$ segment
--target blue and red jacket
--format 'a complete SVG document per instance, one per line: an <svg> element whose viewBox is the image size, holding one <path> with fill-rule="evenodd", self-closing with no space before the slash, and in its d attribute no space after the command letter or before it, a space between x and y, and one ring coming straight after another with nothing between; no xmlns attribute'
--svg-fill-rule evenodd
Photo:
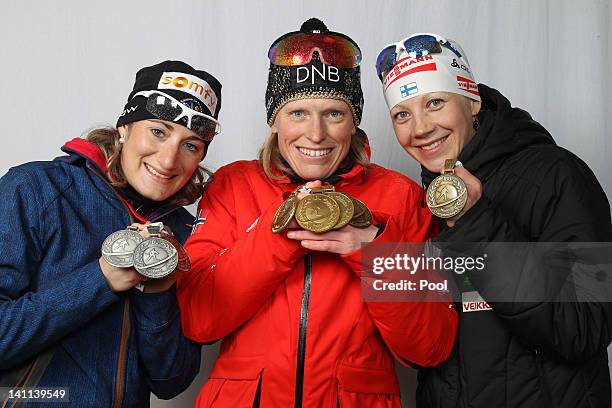
<svg viewBox="0 0 612 408"><path fill-rule="evenodd" d="M81 139L74 139L62 148L69 154L51 161L27 163L11 169L0 180L0 330L0 386L7 386L12 377L20 386L68 387L70 403L58 403L62 407L148 407L151 392L163 399L171 398L187 388L199 370L201 346L183 337L174 288L158 294L144 294L135 289L120 293L113 292L102 274L99 263L101 245L106 236L138 220L107 181L103 154L99 148ZM185 242L193 218L184 208L166 206L138 216L149 221L162 221L171 227L179 241Z"/></svg>

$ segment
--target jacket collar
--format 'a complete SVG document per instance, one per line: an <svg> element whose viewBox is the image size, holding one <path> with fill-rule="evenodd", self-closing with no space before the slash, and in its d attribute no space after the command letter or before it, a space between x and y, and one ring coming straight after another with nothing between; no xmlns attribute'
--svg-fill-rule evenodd
<svg viewBox="0 0 612 408"><path fill-rule="evenodd" d="M107 172L106 159L101 149L96 145L88 141L81 138L74 138L63 145L61 149L63 151L71 156L75 156L83 158L95 166L97 171L99 171L107 180Z"/></svg>

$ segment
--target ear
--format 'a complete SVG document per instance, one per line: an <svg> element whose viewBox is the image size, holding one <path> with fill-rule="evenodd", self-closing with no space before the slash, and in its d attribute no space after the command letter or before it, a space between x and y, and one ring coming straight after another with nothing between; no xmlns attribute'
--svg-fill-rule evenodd
<svg viewBox="0 0 612 408"><path fill-rule="evenodd" d="M278 133L276 126L273 123L271 126L271 133Z"/></svg>
<svg viewBox="0 0 612 408"><path fill-rule="evenodd" d="M354 136L356 133L357 129L355 125L353 125L351 132L351 136Z"/></svg>
<svg viewBox="0 0 612 408"><path fill-rule="evenodd" d="M470 99L470 104L471 116L474 116L478 114L481 108L481 101L478 101Z"/></svg>
<svg viewBox="0 0 612 408"><path fill-rule="evenodd" d="M127 134L127 130L128 130L126 125L122 125L117 128L117 130L121 138L125 139L125 138Z"/></svg>

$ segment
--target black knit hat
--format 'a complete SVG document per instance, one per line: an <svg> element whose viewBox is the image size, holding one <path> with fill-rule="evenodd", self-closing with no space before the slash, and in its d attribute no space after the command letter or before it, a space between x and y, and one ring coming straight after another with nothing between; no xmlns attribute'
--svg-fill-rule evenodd
<svg viewBox="0 0 612 408"><path fill-rule="evenodd" d="M184 62L168 60L151 66L142 68L137 72L134 86L122 113L117 122L117 127L141 120L153 119L157 117L146 110L145 103L145 97L135 96L138 92L157 90L169 95L187 107L217 119L221 106L221 85L219 81L204 70L197 70Z"/></svg>
<svg viewBox="0 0 612 408"><path fill-rule="evenodd" d="M297 66L283 66L270 63L268 81L265 98L268 124L272 125L279 110L287 103L294 100L312 98L326 98L337 99L345 101L351 109L355 125L358 126L361 120L364 100L360 80L360 68L357 61L357 66L349 68L343 68L323 63L319 57L318 51L314 51L311 60L308 64ZM359 49L355 42L345 35L329 31L323 22L315 18L311 18L302 24L300 31L289 33L280 37L272 44L271 49L281 40L291 35L300 33L342 36L352 42L357 50Z"/></svg>

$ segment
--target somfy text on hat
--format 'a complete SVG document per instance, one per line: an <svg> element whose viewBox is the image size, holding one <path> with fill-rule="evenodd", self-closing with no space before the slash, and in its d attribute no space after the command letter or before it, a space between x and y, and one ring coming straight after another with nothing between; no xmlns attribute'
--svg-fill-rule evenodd
<svg viewBox="0 0 612 408"><path fill-rule="evenodd" d="M136 73L136 81L124 109L117 122L117 127L141 120L152 119L159 119L174 122L185 126L194 132L205 141L210 142L220 130L220 125L217 119L221 106L221 83L206 71L194 69L189 65L180 61L165 61L158 64L143 68Z"/></svg>
<svg viewBox="0 0 612 408"><path fill-rule="evenodd" d="M356 127L360 122L363 108L363 95L360 82L360 73L361 51L355 42L344 34L329 31L323 22L314 17L302 24L300 31L290 32L277 39L270 48L268 54L270 61L268 83L266 93L266 107L268 124L272 124L279 110L288 102L299 99L314 98L329 98L343 100L350 106Z"/></svg>
<svg viewBox="0 0 612 408"><path fill-rule="evenodd" d="M459 94L474 100L480 101L479 91L467 58L466 54L458 43L435 34L413 34L403 40L385 47L379 52L376 63L377 74L382 82L385 99L390 110L402 101L430 92L447 92Z"/></svg>

